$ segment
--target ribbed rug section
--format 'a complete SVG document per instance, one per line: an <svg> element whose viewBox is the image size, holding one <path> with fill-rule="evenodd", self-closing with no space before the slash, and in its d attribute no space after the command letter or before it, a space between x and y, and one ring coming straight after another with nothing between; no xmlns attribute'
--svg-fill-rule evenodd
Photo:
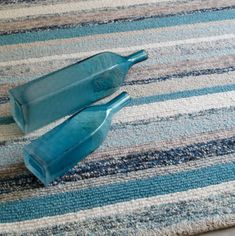
<svg viewBox="0 0 235 236"><path fill-rule="evenodd" d="M216 1L212 0L101 0L0 0L0 234L5 235L132 235L191 235L235 225L235 21L235 2L231 0ZM132 102L119 113L112 122L112 126L107 138L100 148L76 166L60 179L47 187L43 187L39 182L24 166L22 152L24 145L51 129L63 119L27 135L22 134L11 117L8 93L9 89L97 53L105 51L112 51L123 55L127 55L139 49L146 49L150 58L131 69L122 87L115 95L121 91L127 91L133 98Z"/></svg>

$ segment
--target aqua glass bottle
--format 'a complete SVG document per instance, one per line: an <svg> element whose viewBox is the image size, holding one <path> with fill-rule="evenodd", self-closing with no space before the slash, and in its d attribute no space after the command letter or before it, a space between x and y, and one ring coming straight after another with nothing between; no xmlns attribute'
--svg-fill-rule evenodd
<svg viewBox="0 0 235 236"><path fill-rule="evenodd" d="M93 151L98 148L105 138L110 128L112 116L128 103L127 102L131 99L125 91L106 104L91 106L74 115L64 122L39 138L33 141L24 148L24 160L27 168L45 185L47 185L58 177L64 175L67 171Z"/></svg>
<svg viewBox="0 0 235 236"><path fill-rule="evenodd" d="M23 132L27 133L37 129L67 115L73 114L84 108L92 103L113 93L121 86L130 67L137 63L147 59L147 54L143 49L126 57L110 52L101 53L66 67L25 84L12 89L9 92L12 114L16 122Z"/></svg>

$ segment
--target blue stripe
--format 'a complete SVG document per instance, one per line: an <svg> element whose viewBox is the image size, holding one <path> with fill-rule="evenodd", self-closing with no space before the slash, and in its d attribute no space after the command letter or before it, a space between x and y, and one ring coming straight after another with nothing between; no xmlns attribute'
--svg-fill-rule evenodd
<svg viewBox="0 0 235 236"><path fill-rule="evenodd" d="M2 104L6 104L5 103L9 102L9 97L7 96L2 96L4 97L0 97L0 105Z"/></svg>
<svg viewBox="0 0 235 236"><path fill-rule="evenodd" d="M235 84L231 84L222 86L217 86L206 88L198 89L175 92L167 94L157 95L145 97L139 97L131 100L131 101L127 106L139 105L152 103L157 102L159 102L169 100L179 99L184 98L196 96L200 96L209 94L226 92L235 90Z"/></svg>
<svg viewBox="0 0 235 236"><path fill-rule="evenodd" d="M3 203L0 204L0 222L11 222L34 219L37 218L62 214L103 206L116 203L140 198L185 191L191 189L199 188L230 181L235 179L235 163L229 163L199 169L191 171L163 176L158 176L146 179L140 179L123 183L107 185L99 187L90 188L77 191L62 193L46 196Z"/></svg>
<svg viewBox="0 0 235 236"><path fill-rule="evenodd" d="M191 24L202 22L207 22L214 21L227 20L235 18L235 9L223 9L225 10L202 12L198 12L184 15L176 16L171 16L160 18L156 17L142 20L138 21L111 23L100 25L77 27L65 29L61 29L47 30L35 32L29 32L7 35L2 35L0 38L0 45L6 45L22 43L28 43L36 41L45 41L55 39L69 38L85 36L89 35L102 34L112 33L117 32L122 32L155 28L174 26L178 25Z"/></svg>

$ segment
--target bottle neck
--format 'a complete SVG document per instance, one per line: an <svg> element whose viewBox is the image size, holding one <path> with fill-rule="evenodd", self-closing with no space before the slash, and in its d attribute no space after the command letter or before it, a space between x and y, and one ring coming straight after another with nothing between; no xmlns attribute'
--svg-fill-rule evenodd
<svg viewBox="0 0 235 236"><path fill-rule="evenodd" d="M126 57L127 61L130 63L130 67L131 66L139 62L146 60L148 57L148 55L146 51L145 50L141 50L139 51L138 51Z"/></svg>
<svg viewBox="0 0 235 236"><path fill-rule="evenodd" d="M117 96L110 101L106 104L106 109L111 112L109 113L112 115L114 114L123 108L130 100L130 96L125 92L123 92Z"/></svg>

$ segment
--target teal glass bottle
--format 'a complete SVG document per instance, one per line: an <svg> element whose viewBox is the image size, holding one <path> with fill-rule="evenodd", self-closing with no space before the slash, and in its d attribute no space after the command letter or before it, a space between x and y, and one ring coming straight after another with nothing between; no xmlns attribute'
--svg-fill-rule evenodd
<svg viewBox="0 0 235 236"><path fill-rule="evenodd" d="M128 103L127 102L131 99L125 91L106 104L96 105L89 107L74 115L47 133L25 146L24 151L24 160L27 168L45 185L47 185L58 177L63 175L77 163L97 148L98 148L105 138L110 128L112 116Z"/></svg>
<svg viewBox="0 0 235 236"><path fill-rule="evenodd" d="M98 54L49 74L25 84L12 89L9 92L11 107L11 111L14 119L23 132L31 132L67 115L70 115L75 113L96 101L110 95L114 92L121 86L130 67L137 63L147 59L147 54L143 49L126 57L110 52L106 52Z"/></svg>

